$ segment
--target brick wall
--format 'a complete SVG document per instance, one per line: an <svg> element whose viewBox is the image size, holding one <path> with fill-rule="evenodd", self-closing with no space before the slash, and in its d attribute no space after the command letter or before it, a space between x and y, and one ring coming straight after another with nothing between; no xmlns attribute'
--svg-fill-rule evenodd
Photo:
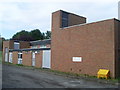
<svg viewBox="0 0 120 90"><path fill-rule="evenodd" d="M93 23L79 26L75 26L67 28L59 28L60 26L60 19L61 19L60 15L60 11L56 11L58 12L52 14L52 42L51 46L52 62L51 60L52 65L52 69L67 72L72 72L82 74L86 74L94 76L96 76L99 69L109 69L111 77L115 78L115 42L114 44L115 37L114 19L107 20ZM72 57L82 57L82 59L83 61L78 63L72 61Z"/></svg>
<svg viewBox="0 0 120 90"><path fill-rule="evenodd" d="M20 49L29 48L30 48L30 43L26 41L20 41Z"/></svg>
<svg viewBox="0 0 120 90"><path fill-rule="evenodd" d="M32 51L27 51L29 52L23 51L23 65L30 66L32 66ZM39 67L38 68L42 67L42 51L37 52L39 53L35 53L35 67Z"/></svg>
<svg viewBox="0 0 120 90"><path fill-rule="evenodd" d="M83 17L73 14L69 14L69 18L68 25L69 26L80 24L82 24L86 23L86 19L87 18Z"/></svg>
<svg viewBox="0 0 120 90"><path fill-rule="evenodd" d="M5 60L5 48L8 48L9 50L9 41L3 41L3 51L2 55L3 53L2 57L3 63Z"/></svg>
<svg viewBox="0 0 120 90"><path fill-rule="evenodd" d="M26 52L26 51L21 52L23 53L23 59L22 57L23 63L22 64L27 66L31 66L32 64L32 53L29 51Z"/></svg>
<svg viewBox="0 0 120 90"><path fill-rule="evenodd" d="M35 62L35 67L40 68L42 67L42 55L43 51L41 51L35 54L36 60L35 58L36 64Z"/></svg>
<svg viewBox="0 0 120 90"><path fill-rule="evenodd" d="M13 62L12 60L13 64L18 64L18 53L19 52L16 51L12 52L13 54L12 53L13 57Z"/></svg>

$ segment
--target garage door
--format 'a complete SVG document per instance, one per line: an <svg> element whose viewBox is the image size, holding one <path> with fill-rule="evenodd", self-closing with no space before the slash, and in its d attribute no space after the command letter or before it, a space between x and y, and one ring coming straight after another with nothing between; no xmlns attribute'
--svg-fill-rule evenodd
<svg viewBox="0 0 120 90"><path fill-rule="evenodd" d="M8 48L5 48L5 62L8 62Z"/></svg>
<svg viewBox="0 0 120 90"><path fill-rule="evenodd" d="M51 66L51 50L44 50L43 53L42 64L42 68L50 68Z"/></svg>
<svg viewBox="0 0 120 90"><path fill-rule="evenodd" d="M35 66L35 52L32 52L32 66Z"/></svg>
<svg viewBox="0 0 120 90"><path fill-rule="evenodd" d="M10 52L9 55L9 62L12 63L12 52Z"/></svg>

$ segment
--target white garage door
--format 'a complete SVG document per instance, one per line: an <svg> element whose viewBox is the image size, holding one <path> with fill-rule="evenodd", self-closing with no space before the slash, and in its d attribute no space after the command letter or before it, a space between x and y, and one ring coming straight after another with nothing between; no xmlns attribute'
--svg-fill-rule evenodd
<svg viewBox="0 0 120 90"><path fill-rule="evenodd" d="M8 62L8 48L5 48L5 62Z"/></svg>
<svg viewBox="0 0 120 90"><path fill-rule="evenodd" d="M32 66L35 66L35 52L32 52Z"/></svg>
<svg viewBox="0 0 120 90"><path fill-rule="evenodd" d="M44 50L43 53L42 64L42 68L50 68L51 66L51 50Z"/></svg>
<svg viewBox="0 0 120 90"><path fill-rule="evenodd" d="M12 52L10 52L9 55L9 62L12 63Z"/></svg>

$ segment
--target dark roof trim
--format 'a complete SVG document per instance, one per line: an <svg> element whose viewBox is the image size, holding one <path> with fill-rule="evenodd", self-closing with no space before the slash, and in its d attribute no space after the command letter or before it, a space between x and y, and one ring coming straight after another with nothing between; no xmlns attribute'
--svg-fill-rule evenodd
<svg viewBox="0 0 120 90"><path fill-rule="evenodd" d="M50 50L50 48L38 48L36 49L12 49L8 50L11 52L16 51L22 52L23 51L32 51L45 50Z"/></svg>
<svg viewBox="0 0 120 90"><path fill-rule="evenodd" d="M51 40L49 39L50 40L46 40L40 41L42 40L35 41L31 41L30 44L32 46L40 45L44 45L51 44Z"/></svg>

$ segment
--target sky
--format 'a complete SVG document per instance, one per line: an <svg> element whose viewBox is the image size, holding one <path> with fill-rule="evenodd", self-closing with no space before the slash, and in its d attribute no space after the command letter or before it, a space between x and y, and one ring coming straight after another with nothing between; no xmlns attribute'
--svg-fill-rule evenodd
<svg viewBox="0 0 120 90"><path fill-rule="evenodd" d="M23 30L30 31L36 29L40 29L41 32L51 31L51 18L52 12L54 12L58 10L62 10L73 13L78 15L83 16L87 18L87 23L89 23L104 20L114 18L118 18L118 1L120 0L0 0L0 35L5 38L8 39L12 37L15 33L20 31Z"/></svg>

